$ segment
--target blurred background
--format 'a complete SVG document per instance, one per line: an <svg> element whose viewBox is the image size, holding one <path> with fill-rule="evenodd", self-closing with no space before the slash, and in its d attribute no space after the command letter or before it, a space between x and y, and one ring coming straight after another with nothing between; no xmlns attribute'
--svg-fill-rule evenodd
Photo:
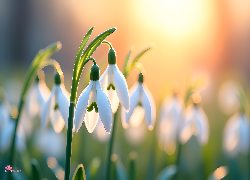
<svg viewBox="0 0 250 180"><path fill-rule="evenodd" d="M109 28L116 27L117 31L106 39L112 44L117 53L118 68L122 69L125 58L130 49L134 46L131 57L135 57L142 49L154 43L153 49L143 56L140 61L146 69L145 81L155 100L158 114L162 100L167 96L173 87L181 94L184 94L187 78L206 77L206 86L201 93L201 103L208 117L210 128L210 135L208 143L203 149L205 158L207 175L221 165L227 165L222 149L222 133L226 122L232 114L224 114L219 107L218 100L218 92L221 84L227 80L237 81L249 92L250 78L250 60L250 0L159 0L115 1L111 0L105 1L100 0L92 1L31 1L25 0L17 2L0 0L0 86L4 88L7 94L7 98L11 105L17 105L20 97L20 93L27 69L38 51L52 43L58 41L62 42L62 49L52 57L60 63L64 73L66 90L70 91L72 74L75 57L82 39L91 26L95 26L91 39ZM154 168L154 175L158 174L162 168L175 162L176 154L168 155L155 146L156 155L151 159L149 158L153 150L152 143L156 145L154 131L142 130L138 142L130 142L131 133L124 131L119 120L114 152L119 155L124 165L128 166L127 158L130 152L135 150L138 154L137 163L137 179L149 179L153 176L148 174L150 168ZM97 156L101 158L101 167L98 179L102 179L105 168L108 142L100 142L97 137L88 133L86 128L82 128L79 133L74 134L73 143L72 169L81 163L87 166L91 163L92 159ZM37 159L41 166L43 172L51 172L43 174L43 178L52 179L52 173L47 165L47 158L54 154L47 155L33 144L35 136L31 136L27 140L29 156ZM198 146L196 142L191 139L189 143L185 144L187 157L186 165L188 170L184 174L186 178L194 179L196 166L188 163L198 155L189 147ZM107 63L108 46L102 44L93 55L100 67L101 73L105 70ZM62 154L56 157L59 164L64 168L64 163L66 136L66 130L64 127L62 139L63 143L61 150ZM53 85L53 68L49 67L44 69L47 86L51 89ZM89 78L89 66L84 70L78 94L87 86ZM127 79L129 89L138 78L138 71L134 70ZM36 128L33 132L40 131L40 120L38 118L32 122ZM155 161L155 165L149 167L150 161Z"/></svg>

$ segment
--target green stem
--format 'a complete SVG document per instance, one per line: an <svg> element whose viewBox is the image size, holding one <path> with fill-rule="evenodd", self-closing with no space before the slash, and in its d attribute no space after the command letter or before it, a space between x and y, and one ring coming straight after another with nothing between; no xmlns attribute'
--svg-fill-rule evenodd
<svg viewBox="0 0 250 180"><path fill-rule="evenodd" d="M68 123L67 138L66 155L65 173L65 180L69 180L70 178L70 169L71 159L72 143L72 139L73 135L72 133L73 125L74 111L75 103L73 102L71 102L69 108L69 114Z"/></svg>
<svg viewBox="0 0 250 180"><path fill-rule="evenodd" d="M18 111L18 115L16 119L15 120L15 127L12 141L11 146L10 157L9 161L11 166L14 166L15 164L16 158L16 154L14 153L15 151L15 147L16 133L18 125L18 123L20 116L24 100L23 102L23 98L22 97L19 103ZM8 179L11 179L10 173L8 173Z"/></svg>
<svg viewBox="0 0 250 180"><path fill-rule="evenodd" d="M103 40L102 43L107 43L105 44L109 45L110 49L113 49L112 44L109 42L105 40Z"/></svg>
<svg viewBox="0 0 250 180"><path fill-rule="evenodd" d="M114 115L113 125L111 137L109 145L108 157L107 164L107 175L106 180L109 180L110 178L110 173L111 157L113 148L113 144L115 133L115 127L117 116L119 110L119 106L118 109L116 113Z"/></svg>
<svg viewBox="0 0 250 180"><path fill-rule="evenodd" d="M180 170L180 159L181 155L182 145L178 140L177 142L177 156L176 163L177 171L174 177L174 180L177 180L178 178L178 177Z"/></svg>

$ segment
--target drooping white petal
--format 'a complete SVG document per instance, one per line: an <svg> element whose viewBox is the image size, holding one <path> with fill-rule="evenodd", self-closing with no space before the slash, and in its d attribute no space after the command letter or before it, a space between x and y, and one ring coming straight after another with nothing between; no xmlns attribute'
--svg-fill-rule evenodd
<svg viewBox="0 0 250 180"><path fill-rule="evenodd" d="M219 104L224 113L229 114L234 113L240 106L239 97L238 99L239 93L239 87L237 83L235 82L228 81L224 83L223 83L221 87L220 86L218 101L219 99Z"/></svg>
<svg viewBox="0 0 250 180"><path fill-rule="evenodd" d="M130 119L130 124L132 127L136 127L140 126L143 120L145 115L145 111L143 107L139 106L137 106L134 110L134 111L131 116Z"/></svg>
<svg viewBox="0 0 250 180"><path fill-rule="evenodd" d="M42 128L44 128L47 124L49 120L50 112L51 108L55 108L53 107L51 107L52 98L55 98L56 87L54 86L51 92L50 96L48 100L44 105L42 110L41 121Z"/></svg>
<svg viewBox="0 0 250 180"><path fill-rule="evenodd" d="M74 120L76 131L78 131L79 130L85 117L87 107L90 94L91 88L92 90L93 81L90 81L89 85L83 90L78 100L75 112L75 122Z"/></svg>
<svg viewBox="0 0 250 180"><path fill-rule="evenodd" d="M155 122L156 110L155 103L152 95L145 85L143 83L142 88L143 86L142 93L142 105L145 110L145 119L147 124L150 129L151 130L152 130Z"/></svg>
<svg viewBox="0 0 250 180"><path fill-rule="evenodd" d="M129 96L128 89L125 77L124 76L120 71L117 66L118 65L114 65L113 68L114 76L114 80L116 92L121 103L123 107L127 110L129 110Z"/></svg>
<svg viewBox="0 0 250 180"><path fill-rule="evenodd" d="M48 87L47 86L44 81L39 81L38 88L37 99L38 97L39 109L40 109L38 113L39 113L39 116L41 116L42 110L42 108L45 103L48 99L50 95L50 91Z"/></svg>
<svg viewBox="0 0 250 180"><path fill-rule="evenodd" d="M64 127L65 123L64 119L63 118L59 109L55 109L57 110L51 110L50 113L50 118L52 126L54 129L56 133L60 133ZM51 105L54 106L55 106L54 99L53 97Z"/></svg>
<svg viewBox="0 0 250 180"><path fill-rule="evenodd" d="M146 135L146 130L145 126L146 127L145 123L142 123L142 125L137 127L133 127L131 126L127 129L125 131L125 136L127 140L130 144L132 144L136 146L137 144L137 146L142 143L145 139Z"/></svg>
<svg viewBox="0 0 250 180"><path fill-rule="evenodd" d="M228 154L232 156L238 153L240 137L239 135L240 119L241 121L240 114L236 113L238 114L233 115L227 122L223 133L223 148Z"/></svg>
<svg viewBox="0 0 250 180"><path fill-rule="evenodd" d="M0 149L2 152L6 152L10 147L13 136L13 133L15 128L15 124L14 120L10 119L9 119L2 130L0 132ZM25 136L23 128L22 128L19 123L17 130L16 138L15 142L15 146L17 149L17 150L21 152L25 150L26 149Z"/></svg>
<svg viewBox="0 0 250 180"><path fill-rule="evenodd" d="M65 124L68 129L68 122L69 112L70 100L70 96L66 89L65 88L65 87L62 83L58 89L58 105L59 109L64 121L65 121Z"/></svg>
<svg viewBox="0 0 250 180"><path fill-rule="evenodd" d="M126 113L127 113L124 107L122 105L121 110L121 120L123 128L126 129L130 126L129 125L126 121Z"/></svg>
<svg viewBox="0 0 250 180"><path fill-rule="evenodd" d="M64 156L65 150L65 143L66 141L64 136L63 133L55 133L55 131L51 128L47 128L42 130L41 129L36 131L34 134L34 137L32 142L33 146L47 158L48 157L54 157L58 159L62 158Z"/></svg>
<svg viewBox="0 0 250 180"><path fill-rule="evenodd" d="M108 91L107 88L110 84L111 84L115 86L114 77L113 66L115 65L109 65L109 68L107 74L107 81L106 81L107 83L103 89L103 90L107 96L109 100L111 105L112 113L115 113L117 111L119 104L119 99L117 95L116 88L114 91L111 87Z"/></svg>
<svg viewBox="0 0 250 180"><path fill-rule="evenodd" d="M91 112L86 112L85 124L87 129L89 133L92 133L94 130L97 124L99 117L99 113L96 113L94 108Z"/></svg>
<svg viewBox="0 0 250 180"><path fill-rule="evenodd" d="M36 82L31 88L28 93L26 102L25 107L27 113L31 118L35 117L38 113L40 108L39 106L38 97L38 90L39 92L38 82Z"/></svg>
<svg viewBox="0 0 250 180"><path fill-rule="evenodd" d="M249 128L249 121L247 117L243 115L241 115L241 118L239 128L240 143L240 147L239 147L241 152L245 154L247 154L247 153L249 149L249 143L250 139L249 134L250 133Z"/></svg>
<svg viewBox="0 0 250 180"><path fill-rule="evenodd" d="M101 87L103 90L104 92L106 87L107 89L107 82L108 78L107 80L107 74L109 70L109 64L108 66L104 72L101 76L99 81L101 85Z"/></svg>
<svg viewBox="0 0 250 180"><path fill-rule="evenodd" d="M195 108L195 112L194 114L196 119L197 127L199 128L198 133L198 137L197 135L199 142L203 145L204 145L208 142L209 134L209 126L207 117L204 111L201 107L197 107Z"/></svg>
<svg viewBox="0 0 250 180"><path fill-rule="evenodd" d="M99 115L106 131L109 132L111 131L112 119L112 112L110 103L107 96L106 95L101 88L100 85L99 81L96 81L97 99L97 104Z"/></svg>
<svg viewBox="0 0 250 180"><path fill-rule="evenodd" d="M93 110L89 112L86 109L86 116L84 120L85 124L86 127L89 133L92 133L94 130L98 121L99 117L99 113L97 113L95 112L95 108L93 108ZM88 104L89 107L93 102L95 102L97 103L97 98L96 83L97 82L93 81L92 90L91 88Z"/></svg>
<svg viewBox="0 0 250 180"><path fill-rule="evenodd" d="M184 144L192 137L193 133L197 134L197 133L193 131L197 131L196 125L198 124L193 120L194 114L194 112L193 105L189 105L186 110L184 114L184 120L180 125L180 134L179 139L182 144Z"/></svg>
<svg viewBox="0 0 250 180"><path fill-rule="evenodd" d="M140 93L142 89L142 85L138 83L137 83L130 92L131 92L130 95L131 93L130 100L130 108L128 112L127 111L125 117L126 121L125 121L128 125L130 121L130 119L135 109L138 105L139 101Z"/></svg>

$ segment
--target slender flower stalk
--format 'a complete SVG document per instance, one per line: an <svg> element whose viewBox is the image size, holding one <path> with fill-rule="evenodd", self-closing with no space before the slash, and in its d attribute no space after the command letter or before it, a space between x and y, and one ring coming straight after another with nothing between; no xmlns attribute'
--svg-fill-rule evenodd
<svg viewBox="0 0 250 180"><path fill-rule="evenodd" d="M91 60L96 64L95 59L91 58L90 57L99 45L103 42L106 37L113 33L116 29L117 28L112 28L106 31L99 35L87 46L85 50L84 49L89 39L94 28L93 26L87 33L83 39L79 48L76 58L73 71L72 83L71 90L70 101L69 112L68 123L67 138L66 153L65 174L65 180L69 180L70 178L71 157L72 145L72 139L73 135L72 133L73 127L74 113L78 86L81 74L86 63L90 60Z"/></svg>
<svg viewBox="0 0 250 180"><path fill-rule="evenodd" d="M16 120L15 123L14 133L11 145L10 157L10 161L9 162L11 166L14 166L15 164L15 155L14 151L15 145L14 147L16 137L16 133L20 117L21 113L25 100L28 89L31 81L34 75L36 75L39 70L48 65L43 63L54 53L61 49L61 43L59 42L55 42L57 43L54 43L42 50L40 50L34 59L28 71L22 92L18 107L18 114L15 120ZM53 64L57 70L58 71L60 72L60 65L59 67L55 64ZM9 180L11 177L12 176L9 176Z"/></svg>

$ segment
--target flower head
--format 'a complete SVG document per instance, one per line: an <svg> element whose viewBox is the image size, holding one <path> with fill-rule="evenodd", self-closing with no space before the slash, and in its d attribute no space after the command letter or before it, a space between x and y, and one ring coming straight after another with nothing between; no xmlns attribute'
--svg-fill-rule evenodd
<svg viewBox="0 0 250 180"><path fill-rule="evenodd" d="M155 122L156 111L155 104L152 94L151 94L146 85L143 81L143 76L141 72L139 75L139 82L137 83L131 88L130 93L131 94L130 99L130 108L128 112L127 113L123 107L122 110L122 124L124 128L127 128L129 124L134 127L138 127L141 123L143 119L144 118L145 118L147 126L148 126L149 130L152 130Z"/></svg>
<svg viewBox="0 0 250 180"><path fill-rule="evenodd" d="M237 113L229 119L225 127L223 137L223 148L225 152L229 155L233 156L239 153L247 153L249 149L249 130L249 119L244 114L240 113Z"/></svg>
<svg viewBox="0 0 250 180"><path fill-rule="evenodd" d="M177 135L179 128L179 123L181 119L182 115L183 107L183 103L182 99L175 94L171 96L166 98L163 102L161 110L159 122L158 127L158 133L160 145L163 145L163 147L167 147L169 144L174 143L175 143L177 136Z"/></svg>
<svg viewBox="0 0 250 180"><path fill-rule="evenodd" d="M99 118L100 118L107 132L111 132L112 117L112 113L111 106L109 100L107 96L102 89L99 80L99 68L97 65L93 65L91 69L90 77L90 81L89 85L85 88L81 94L77 103L77 105L75 113L75 125L77 132L81 127L83 120L89 133L93 132L95 128Z"/></svg>
<svg viewBox="0 0 250 180"><path fill-rule="evenodd" d="M26 107L26 111L28 115L32 118L36 116L38 114L40 117L42 112L42 110L41 112L43 106L48 99L50 94L50 91L45 83L44 79L40 76L36 76L36 81L29 91L27 96Z"/></svg>
<svg viewBox="0 0 250 180"><path fill-rule="evenodd" d="M70 99L69 94L65 88L64 84L61 82L61 78L59 74L57 73L56 72L55 79L55 85L52 90L47 102L44 105L41 118L42 127L44 127L47 125L49 118L54 129L57 133L61 132L65 124L67 128L68 123L69 111Z"/></svg>
<svg viewBox="0 0 250 180"><path fill-rule="evenodd" d="M129 110L129 96L128 89L125 77L119 69L116 63L116 57L114 49L110 49L108 55L108 60L109 64L107 68L103 74L100 79L101 86L104 91L108 97L110 101L111 105L112 113L116 112L118 108L119 102L120 101L122 106L127 110Z"/></svg>
<svg viewBox="0 0 250 180"><path fill-rule="evenodd" d="M203 145L204 145L207 143L209 136L209 126L207 117L204 111L200 105L198 104L194 104L189 106L188 106L184 116L184 123L182 127L181 128L180 136L180 140L182 143L186 143L190 138L193 135L197 136L198 142Z"/></svg>

